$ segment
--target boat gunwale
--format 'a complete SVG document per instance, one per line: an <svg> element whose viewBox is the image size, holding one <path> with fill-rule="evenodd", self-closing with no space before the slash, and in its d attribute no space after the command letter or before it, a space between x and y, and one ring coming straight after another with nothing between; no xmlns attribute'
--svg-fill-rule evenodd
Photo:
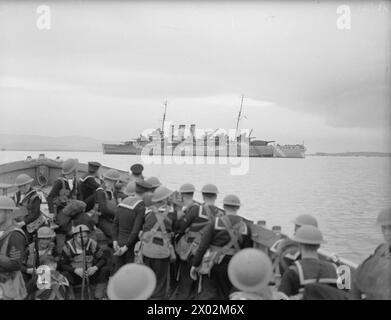
<svg viewBox="0 0 391 320"><path fill-rule="evenodd" d="M245 221L250 224L252 233L252 239L253 241L259 249L268 251L274 243L280 239L289 239L291 238L284 234L277 234L272 230L258 224L251 220L244 218ZM48 158L26 160L20 160L2 164L0 164L0 175L23 170L26 169L36 168L40 166L46 166L57 169L61 169L63 160L55 160ZM318 251L319 256L324 259L337 263L339 265L347 265L353 272L358 268L358 264L340 256L339 255L320 248ZM77 173L88 172L88 164L79 162L77 165ZM0 191L7 191L17 187L13 184L2 183L0 180ZM129 174L127 171L116 169L120 174L123 182L126 181L123 176ZM101 166L99 170L103 169L104 172L113 168L111 167L105 166ZM38 185L35 178L34 181L34 186ZM51 186L51 184L45 185L45 189ZM223 208L218 208L219 211L224 212ZM259 238L262 233L263 239ZM38 190L42 192L42 187ZM12 169L13 165L17 168ZM197 200L196 203L200 204Z"/></svg>

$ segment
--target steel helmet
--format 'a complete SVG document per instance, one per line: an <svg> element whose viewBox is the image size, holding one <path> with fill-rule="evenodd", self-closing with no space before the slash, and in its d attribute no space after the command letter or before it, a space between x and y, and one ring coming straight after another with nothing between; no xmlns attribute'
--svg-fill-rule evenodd
<svg viewBox="0 0 391 320"><path fill-rule="evenodd" d="M203 186L201 190L202 194L203 193L218 194L218 190L216 186L213 184L207 184Z"/></svg>
<svg viewBox="0 0 391 320"><path fill-rule="evenodd" d="M267 286L272 277L273 273L272 264L268 256L258 249L252 248L248 248L240 251L235 254L230 261L228 267L228 276L233 286L240 290L251 293L255 293Z"/></svg>
<svg viewBox="0 0 391 320"><path fill-rule="evenodd" d="M75 171L78 161L77 159L68 159L64 161L62 165L62 173L65 175L72 173L74 171Z"/></svg>
<svg viewBox="0 0 391 320"><path fill-rule="evenodd" d="M143 180L135 180L136 188L136 193L141 193L151 191L153 188L150 184Z"/></svg>
<svg viewBox="0 0 391 320"><path fill-rule="evenodd" d="M157 177L150 177L146 179L145 182L149 183L152 187L152 188L156 188L162 185L160 181Z"/></svg>
<svg viewBox="0 0 391 320"><path fill-rule="evenodd" d="M308 225L310 225L316 227L318 227L318 223L316 219L312 216L308 214L304 214L297 216L293 222L295 222L293 223L299 226Z"/></svg>
<svg viewBox="0 0 391 320"><path fill-rule="evenodd" d="M141 164L135 164L130 167L130 171L135 175L139 175L143 172L144 168Z"/></svg>
<svg viewBox="0 0 391 320"><path fill-rule="evenodd" d="M5 196L0 196L0 210L5 210L12 211L12 215L13 219L14 219L26 216L27 214L27 210L22 210L22 209L17 207L15 204L14 200Z"/></svg>
<svg viewBox="0 0 391 320"><path fill-rule="evenodd" d="M189 183L186 183L180 186L182 187L179 188L179 192L182 193L193 193L197 190L195 190L195 186L194 185Z"/></svg>
<svg viewBox="0 0 391 320"><path fill-rule="evenodd" d="M26 185L33 182L35 180L28 175L26 174L21 174L17 176L15 180L15 186L21 186Z"/></svg>
<svg viewBox="0 0 391 320"><path fill-rule="evenodd" d="M156 282L156 275L150 268L144 265L132 263L130 263L121 267L109 280L107 290L107 294L110 300L145 300L149 298L155 290Z"/></svg>
<svg viewBox="0 0 391 320"><path fill-rule="evenodd" d="M115 181L119 181L120 177L120 173L116 170L114 169L110 169L103 174L103 178L108 180Z"/></svg>
<svg viewBox="0 0 391 320"><path fill-rule="evenodd" d="M133 181L132 181L128 183L124 191L125 194L129 196L130 195L134 194L136 189L136 183Z"/></svg>
<svg viewBox="0 0 391 320"><path fill-rule="evenodd" d="M391 225L391 207L384 209L378 214L377 220L377 224L381 226L384 226Z"/></svg>
<svg viewBox="0 0 391 320"><path fill-rule="evenodd" d="M72 235L76 234L80 232L88 232L90 231L88 226L84 225L85 224L82 224L72 227Z"/></svg>
<svg viewBox="0 0 391 320"><path fill-rule="evenodd" d="M316 245L320 244L325 243L322 234L318 228L310 225L304 225L299 228L296 232L292 239L293 240L299 243L306 244L311 244Z"/></svg>
<svg viewBox="0 0 391 320"><path fill-rule="evenodd" d="M160 186L154 191L153 196L151 200L153 202L158 202L168 198L173 192L173 191L164 186Z"/></svg>
<svg viewBox="0 0 391 320"><path fill-rule="evenodd" d="M88 172L91 173L95 173L101 166L102 165L98 162L88 162Z"/></svg>
<svg viewBox="0 0 391 320"><path fill-rule="evenodd" d="M55 232L50 228L45 226L40 228L39 228L37 232L37 237L40 238L54 238L55 236Z"/></svg>
<svg viewBox="0 0 391 320"><path fill-rule="evenodd" d="M235 196L237 195L230 194L232 195L228 195L223 199L223 203L224 205L235 206L240 207L241 205L239 197Z"/></svg>
<svg viewBox="0 0 391 320"><path fill-rule="evenodd" d="M15 203L11 198L4 196L0 196L0 210L10 210L15 211L19 209L20 208L17 208Z"/></svg>

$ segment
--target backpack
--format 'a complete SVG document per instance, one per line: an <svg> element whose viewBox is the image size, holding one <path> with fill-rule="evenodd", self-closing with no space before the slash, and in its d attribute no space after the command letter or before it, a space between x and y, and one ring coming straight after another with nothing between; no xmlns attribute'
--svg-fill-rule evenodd
<svg viewBox="0 0 391 320"><path fill-rule="evenodd" d="M193 223L190 228L193 227L201 227L201 229L197 231L193 231L189 230L183 235L175 245L175 249L181 260L186 261L188 260L189 256L193 255L194 256L199 246L205 227L211 222L213 218L212 214L208 205L204 205L199 207L199 215L200 217L203 207L207 214L208 220L204 222L197 223Z"/></svg>
<svg viewBox="0 0 391 320"><path fill-rule="evenodd" d="M169 208L167 206L164 212L153 212L157 220L155 224L151 230L142 233L141 238L141 249L143 255L149 258L159 259L163 259L171 257L173 248L171 242L171 234L167 233L164 221L169 218L167 216Z"/></svg>
<svg viewBox="0 0 391 320"><path fill-rule="evenodd" d="M221 219L230 237L230 241L223 247L219 247L211 246L206 252L202 260L201 265L198 271L201 274L210 275L211 270L215 264L220 264L223 259L226 255L233 255L240 250L238 240L242 229L245 224L242 220L234 225L233 225L227 216L222 216ZM216 224L218 223L218 219L216 219Z"/></svg>
<svg viewBox="0 0 391 320"><path fill-rule="evenodd" d="M71 222L72 218L76 215L85 211L86 205L83 201L78 200L70 199L65 207L57 213L55 222L60 226L60 230L64 232L69 232L72 225Z"/></svg>
<svg viewBox="0 0 391 320"><path fill-rule="evenodd" d="M57 197L55 202L57 206L68 203L68 201L70 198L70 190L66 188L65 179L60 177L59 180L61 180L62 186L62 187L59 192L59 196Z"/></svg>

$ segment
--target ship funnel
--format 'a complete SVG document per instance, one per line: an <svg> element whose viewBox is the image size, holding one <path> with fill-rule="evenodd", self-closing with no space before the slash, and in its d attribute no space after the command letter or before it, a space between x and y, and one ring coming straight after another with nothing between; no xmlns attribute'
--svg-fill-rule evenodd
<svg viewBox="0 0 391 320"><path fill-rule="evenodd" d="M190 133L191 137L195 137L196 124L195 126L195 124L191 124L190 129Z"/></svg>
<svg viewBox="0 0 391 320"><path fill-rule="evenodd" d="M178 131L178 140L180 141L184 140L184 135L186 126L182 124L180 126L179 124Z"/></svg>
<svg viewBox="0 0 391 320"><path fill-rule="evenodd" d="M169 132L170 136L171 141L175 140L174 139L174 125L171 125L170 128L170 134Z"/></svg>

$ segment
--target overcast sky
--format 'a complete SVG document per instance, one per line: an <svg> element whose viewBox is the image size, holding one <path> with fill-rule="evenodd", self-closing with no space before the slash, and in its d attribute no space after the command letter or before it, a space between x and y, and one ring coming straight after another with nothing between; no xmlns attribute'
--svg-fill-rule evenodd
<svg viewBox="0 0 391 320"><path fill-rule="evenodd" d="M146 128L160 127L164 100L168 100L167 118L177 124L196 124L201 128L234 128L241 94L245 94L243 128L253 128L253 135L257 138L292 144L305 142L309 152L370 151L391 151L390 72L391 2L362 1L348 2L329 1L277 2L189 2L151 2L123 1L45 2L51 8L51 30L39 30L36 25L38 15L36 9L41 3L27 2L17 3L0 1L0 133L58 136L86 136L106 140L125 140L136 136ZM351 10L351 30L337 29L337 6L347 3Z"/></svg>

